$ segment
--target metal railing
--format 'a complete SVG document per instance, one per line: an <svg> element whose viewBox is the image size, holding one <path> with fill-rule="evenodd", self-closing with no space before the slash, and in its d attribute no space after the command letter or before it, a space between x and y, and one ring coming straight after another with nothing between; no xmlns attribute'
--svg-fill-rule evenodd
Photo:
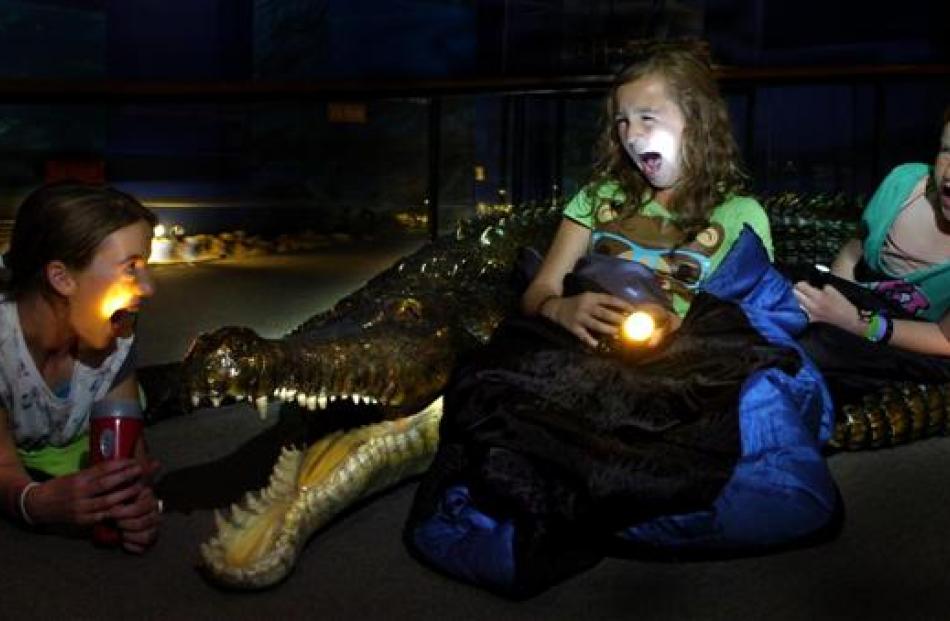
<svg viewBox="0 0 950 621"><path fill-rule="evenodd" d="M14 79L0 80L0 104L150 104L199 102L208 103L231 103L297 101L328 101L352 98L371 100L406 97L422 98L427 104L427 201L430 231L434 237L439 231L439 189L442 176L440 157L442 98L460 95L502 95L509 102L525 96L553 97L558 102L554 162L554 185L563 187L562 143L564 130L563 107L565 99L607 91L613 80L609 75L474 77L456 79L406 80L387 79L303 81L171 82ZM747 98L744 141L746 154L755 153L754 117L757 89L785 85L826 84L869 85L873 90L872 114L873 124L872 167L876 177L880 174L880 150L885 104L884 89L889 82L910 79L941 80L950 83L950 64L925 65L872 65L781 67L716 67L715 72L725 91L742 94ZM524 141L523 115L517 114L518 106L513 106L506 117L502 140ZM505 176L512 188L508 198L517 204L521 185L518 162L505 161L501 165Z"/></svg>

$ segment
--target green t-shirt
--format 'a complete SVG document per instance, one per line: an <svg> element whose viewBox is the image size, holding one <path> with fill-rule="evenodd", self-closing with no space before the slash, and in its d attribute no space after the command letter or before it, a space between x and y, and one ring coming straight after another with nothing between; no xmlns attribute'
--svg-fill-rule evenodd
<svg viewBox="0 0 950 621"><path fill-rule="evenodd" d="M708 256L711 268L704 278L708 278L719 265L741 233L746 223L758 234L771 259L774 254L768 217L764 209L753 197L731 196L710 213L710 228L697 235L697 240L705 243L691 243L689 248ZM566 206L563 212L564 216L592 230L624 229L623 224L610 219L612 212L611 206L623 204L624 194L616 182L600 185L597 192L597 209L602 215L599 222L594 219L595 210L591 208L591 199L586 190L579 191ZM626 237L653 248L672 248L680 239L674 235L674 241L667 242L657 227L676 222L674 216L660 203L654 200L646 204L640 213L631 216L627 230L622 232ZM682 315L687 311L692 297L686 292L673 289L671 297L675 312Z"/></svg>

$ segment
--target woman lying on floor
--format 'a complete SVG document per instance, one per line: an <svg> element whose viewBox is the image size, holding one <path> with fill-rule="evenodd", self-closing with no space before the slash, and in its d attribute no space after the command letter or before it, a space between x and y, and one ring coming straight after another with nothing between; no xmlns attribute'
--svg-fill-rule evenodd
<svg viewBox="0 0 950 621"><path fill-rule="evenodd" d="M512 597L529 596L598 562L604 555L661 551L671 554L741 552L800 541L829 524L837 506L837 493L820 452L833 423L830 399L813 366L799 352L792 337L807 325L788 283L771 267L768 219L758 202L738 195L742 179L726 110L707 63L697 54L667 48L620 73L608 100L609 122L602 139L604 155L591 184L570 202L550 250L537 269L524 262L531 281L523 297L524 316L503 322L489 345L458 366L447 391L438 452L418 491L405 532L406 543L419 559L450 575ZM617 337L620 324L635 310L647 311L657 324L652 336L628 348Z"/></svg>
<svg viewBox="0 0 950 621"><path fill-rule="evenodd" d="M853 239L843 247L831 268L833 286L804 282L796 283L795 295L813 323L799 341L822 370L835 397L844 402L859 401L861 395L898 380L929 384L950 382L950 106L944 111L940 145L933 166L915 162L896 167L880 185L863 213L860 225L861 239Z"/></svg>

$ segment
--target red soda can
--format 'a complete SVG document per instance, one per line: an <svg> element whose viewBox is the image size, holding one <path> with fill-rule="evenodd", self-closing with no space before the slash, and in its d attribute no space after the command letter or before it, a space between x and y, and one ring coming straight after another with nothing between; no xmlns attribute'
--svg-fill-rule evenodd
<svg viewBox="0 0 950 621"><path fill-rule="evenodd" d="M104 461L132 457L136 444L144 426L144 419L138 401L127 399L106 399L94 403L90 417L90 466ZM120 542L121 534L116 526L107 522L102 522L95 525L92 530L93 539L98 545L113 546Z"/></svg>

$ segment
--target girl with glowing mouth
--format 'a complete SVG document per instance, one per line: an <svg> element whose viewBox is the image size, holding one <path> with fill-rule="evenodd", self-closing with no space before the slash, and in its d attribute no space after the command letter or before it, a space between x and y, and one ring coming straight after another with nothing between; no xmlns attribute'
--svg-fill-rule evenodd
<svg viewBox="0 0 950 621"><path fill-rule="evenodd" d="M590 346L596 346L600 338L617 336L624 319L635 309L624 300L607 294L590 292L572 296L563 296L562 279L587 252L598 230L611 230L613 235L629 232L638 238L638 231L660 231L642 257L682 249L701 250L710 263L700 280L711 275L747 223L772 252L767 214L755 199L738 195L744 180L725 108L711 74L694 59L661 54L646 62L633 65L619 75L607 104L609 121L600 140L600 156L590 184L569 203L549 253L521 302L528 315L541 315L564 327ZM667 290L673 311L650 308L664 327L647 342L648 347L658 344L668 332L676 329L692 300L667 283L674 279L655 264L650 264ZM716 240L710 247L699 243L706 238Z"/></svg>
<svg viewBox="0 0 950 621"><path fill-rule="evenodd" d="M69 183L44 186L27 197L18 211L8 254L3 258L10 277L0 298L0 511L22 523L86 528L108 519L118 527L125 550L142 553L155 539L159 522L159 504L152 491L150 481L158 463L148 458L141 437L132 459L115 459L86 468L90 411L96 401L121 400L138 407L138 385L134 374L133 323L141 301L155 292L146 266L155 216L134 198L110 188Z"/></svg>

